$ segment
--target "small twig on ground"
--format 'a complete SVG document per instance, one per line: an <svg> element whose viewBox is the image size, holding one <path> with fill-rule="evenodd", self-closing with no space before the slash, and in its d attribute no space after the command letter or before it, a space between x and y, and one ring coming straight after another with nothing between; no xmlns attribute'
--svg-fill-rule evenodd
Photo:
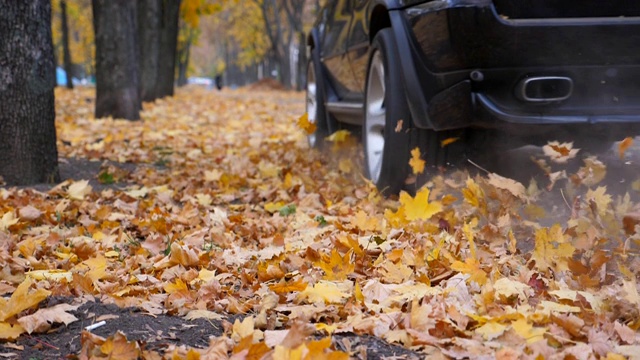
<svg viewBox="0 0 640 360"><path fill-rule="evenodd" d="M467 161L477 168L487 173L488 174L492 173L491 172L482 167L471 160L469 159L467 159Z"/></svg>
<svg viewBox="0 0 640 360"><path fill-rule="evenodd" d="M49 343L38 339L30 335L25 335L29 338L44 346L57 350L61 350L59 348Z"/></svg>

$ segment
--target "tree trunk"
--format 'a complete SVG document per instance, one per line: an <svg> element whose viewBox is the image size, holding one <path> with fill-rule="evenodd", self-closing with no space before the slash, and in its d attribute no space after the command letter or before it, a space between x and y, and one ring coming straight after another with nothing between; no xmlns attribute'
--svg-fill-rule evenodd
<svg viewBox="0 0 640 360"><path fill-rule="evenodd" d="M63 53L63 57L64 69L66 73L66 87L69 89L73 89L72 63L69 44L69 34L68 25L66 4L66 0L60 0L61 20L62 35Z"/></svg>
<svg viewBox="0 0 640 360"><path fill-rule="evenodd" d="M96 105L95 114L96 118L109 117L136 120L140 118L139 112L141 105L139 90L138 51L136 24L136 2L128 0L92 0L94 17L94 25L96 49Z"/></svg>
<svg viewBox="0 0 640 360"><path fill-rule="evenodd" d="M194 30L189 27L186 31L188 34L186 41L184 43L184 48L180 49L179 53L177 57L178 63L178 73L177 86L181 87L187 84L187 72L190 59L190 48L193 41L194 35Z"/></svg>
<svg viewBox="0 0 640 360"><path fill-rule="evenodd" d="M174 92L175 67L176 59L179 12L181 0L162 0L161 9L160 32L159 62L157 78L157 97L173 96Z"/></svg>
<svg viewBox="0 0 640 360"><path fill-rule="evenodd" d="M160 27L161 5L162 0L138 0L138 27L140 54L139 62L140 76L140 94L142 101L152 101L157 98L156 89L159 61Z"/></svg>
<svg viewBox="0 0 640 360"><path fill-rule="evenodd" d="M51 25L51 0L32 0L28 1L0 0L0 166L0 174L6 183L12 185L23 185L44 182L54 183L59 181L57 158L54 99L55 72Z"/></svg>
<svg viewBox="0 0 640 360"><path fill-rule="evenodd" d="M296 90L301 91L304 87L306 83L307 62L306 53L306 48L305 33L302 31L299 32L298 47L298 60L297 83Z"/></svg>

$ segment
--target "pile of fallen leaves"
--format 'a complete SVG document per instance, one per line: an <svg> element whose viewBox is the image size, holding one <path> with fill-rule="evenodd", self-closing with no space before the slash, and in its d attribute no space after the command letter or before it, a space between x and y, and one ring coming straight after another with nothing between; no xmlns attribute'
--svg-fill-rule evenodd
<svg viewBox="0 0 640 360"><path fill-rule="evenodd" d="M350 144L348 133L341 132L332 137L333 147L323 154L309 149L302 130L295 125L303 110L301 94L247 91L208 92L196 87L146 105L140 122L92 118L92 90L57 91L59 151L61 156L144 164L129 174L105 167L99 178L104 183L129 184L94 191L87 179L69 180L44 193L30 188L0 188L0 300L0 338L8 340L73 322L72 305L60 304L56 308L38 307L48 296L95 296L105 303L137 307L151 314L167 313L182 317L218 319L226 314L244 314L244 320L226 324L224 336L212 338L208 348L170 347L162 354L146 350L119 332L105 339L86 331L82 335L82 357L102 358L170 357L174 359L262 358L291 359L347 358L353 349L335 344L331 335L342 333L369 334L432 356L443 355L455 358L597 358L618 359L640 355L640 312L638 243L637 208L629 195L614 197L600 183L607 168L594 157L585 158L584 165L574 174L556 170L560 158L576 155L569 144L548 144L548 159L535 160L548 173L549 185L524 184L493 174L472 177L462 171L435 177L413 196L403 192L397 200L383 198L360 174L358 150ZM561 207L546 212L539 202L554 189L562 188Z"/></svg>

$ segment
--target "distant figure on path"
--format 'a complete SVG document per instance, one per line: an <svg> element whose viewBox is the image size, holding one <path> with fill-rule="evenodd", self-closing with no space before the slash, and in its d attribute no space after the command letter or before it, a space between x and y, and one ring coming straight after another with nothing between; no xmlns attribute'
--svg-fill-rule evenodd
<svg viewBox="0 0 640 360"><path fill-rule="evenodd" d="M215 78L215 85L218 90L221 90L223 86L222 81L222 76L220 75L216 75Z"/></svg>

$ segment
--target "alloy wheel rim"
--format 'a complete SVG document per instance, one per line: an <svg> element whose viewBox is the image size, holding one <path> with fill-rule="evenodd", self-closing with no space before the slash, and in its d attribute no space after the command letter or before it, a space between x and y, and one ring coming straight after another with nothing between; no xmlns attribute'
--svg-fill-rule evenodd
<svg viewBox="0 0 640 360"><path fill-rule="evenodd" d="M307 75L306 98L306 111L309 122L315 124L317 127L317 85L315 73L313 66L313 63L310 62L308 66ZM317 139L316 132L307 135L307 139L310 146L313 147L316 145Z"/></svg>
<svg viewBox="0 0 640 360"><path fill-rule="evenodd" d="M382 56L380 51L376 51L372 57L367 83L366 96L365 123L365 134L367 165L368 174L372 182L377 183L380 178L382 167L384 145L385 145L384 131L386 120L386 115L385 96L386 92L384 79L385 75L385 70Z"/></svg>

